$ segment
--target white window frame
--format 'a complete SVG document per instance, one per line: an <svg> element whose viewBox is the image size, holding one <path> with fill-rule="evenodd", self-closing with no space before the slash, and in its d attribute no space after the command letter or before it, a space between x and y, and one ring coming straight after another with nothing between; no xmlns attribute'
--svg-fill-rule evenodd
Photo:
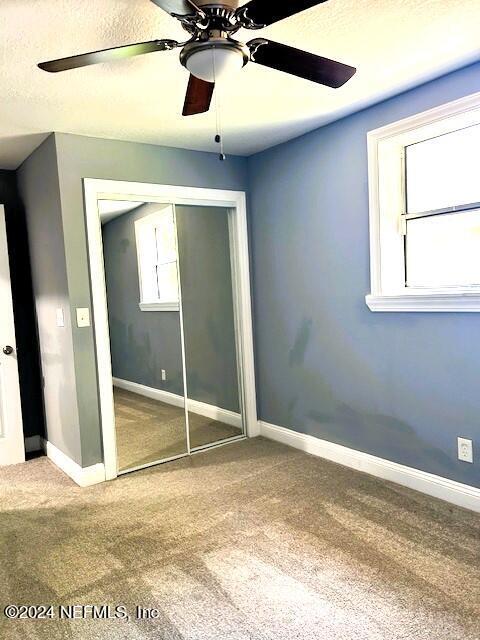
<svg viewBox="0 0 480 640"><path fill-rule="evenodd" d="M164 311L166 312L179 311L180 307L179 300L175 301L169 301L149 300L144 291L143 282L144 282L143 271L144 265L141 258L142 253L141 240L140 236L144 227L155 228L155 221L167 211L172 214L175 223L175 215L172 205L160 206L158 212L152 213L135 221L135 227L136 245L139 285L139 290L140 296L139 307L141 311L151 312ZM177 270L178 268L178 250L177 252Z"/></svg>
<svg viewBox="0 0 480 640"><path fill-rule="evenodd" d="M371 292L365 297L369 310L383 312L398 311L407 312L480 312L480 290L469 288L427 289L413 289L405 286L405 245L404 241L405 183L404 153L407 146L469 126L480 124L480 92L367 133L368 135L369 206L370 210L370 258Z"/></svg>

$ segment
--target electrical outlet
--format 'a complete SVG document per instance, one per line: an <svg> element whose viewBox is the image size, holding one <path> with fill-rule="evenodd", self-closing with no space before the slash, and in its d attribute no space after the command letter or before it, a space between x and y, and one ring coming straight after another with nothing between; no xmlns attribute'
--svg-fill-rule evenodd
<svg viewBox="0 0 480 640"><path fill-rule="evenodd" d="M166 370L163 370L162 368L161 373L161 379L162 381L166 381L167 377L166 374Z"/></svg>
<svg viewBox="0 0 480 640"><path fill-rule="evenodd" d="M89 327L90 325L90 315L89 308L77 308L76 311L77 323L77 327L81 328L82 327Z"/></svg>
<svg viewBox="0 0 480 640"><path fill-rule="evenodd" d="M457 441L458 443L458 459L465 462L473 463L473 444L472 440L466 438L458 437Z"/></svg>

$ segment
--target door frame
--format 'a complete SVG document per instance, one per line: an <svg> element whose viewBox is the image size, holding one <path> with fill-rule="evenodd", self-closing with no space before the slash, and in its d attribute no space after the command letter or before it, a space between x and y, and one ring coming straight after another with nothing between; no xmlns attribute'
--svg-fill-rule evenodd
<svg viewBox="0 0 480 640"><path fill-rule="evenodd" d="M241 404L243 411L247 438L260 435L257 415L250 277L246 197L246 192L193 187L85 178L83 182L84 190L88 252L91 288L93 325L97 366L99 398L105 473L106 480L113 479L118 475L110 345L102 237L100 219L97 203L99 199L143 201L174 205L196 205L226 208L231 211L230 235L232 244L232 264L234 268L234 301L238 323L238 346L241 376Z"/></svg>
<svg viewBox="0 0 480 640"><path fill-rule="evenodd" d="M10 355L0 353L0 429L3 425L4 433L0 438L3 446L0 450L0 466L21 463L25 461L25 448L18 366L11 280L5 210L4 205L0 203L0 265L7 276L6 282L0 282L2 294L6 299L6 304L1 311L2 319L2 349L8 345L14 348Z"/></svg>

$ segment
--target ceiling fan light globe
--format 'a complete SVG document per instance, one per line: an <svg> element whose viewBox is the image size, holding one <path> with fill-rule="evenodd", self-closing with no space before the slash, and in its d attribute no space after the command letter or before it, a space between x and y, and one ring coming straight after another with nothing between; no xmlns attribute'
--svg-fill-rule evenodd
<svg viewBox="0 0 480 640"><path fill-rule="evenodd" d="M242 69L245 63L245 58L241 51L235 48L227 47L211 47L192 52L186 60L185 65L192 75L202 80L209 82L220 82L224 79L236 73Z"/></svg>

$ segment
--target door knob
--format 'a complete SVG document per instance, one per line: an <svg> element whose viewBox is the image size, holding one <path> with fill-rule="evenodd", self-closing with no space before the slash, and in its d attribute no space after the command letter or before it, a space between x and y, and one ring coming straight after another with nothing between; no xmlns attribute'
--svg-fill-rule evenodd
<svg viewBox="0 0 480 640"><path fill-rule="evenodd" d="M10 355L12 354L14 350L11 346L8 345L3 348L3 353L6 355Z"/></svg>

